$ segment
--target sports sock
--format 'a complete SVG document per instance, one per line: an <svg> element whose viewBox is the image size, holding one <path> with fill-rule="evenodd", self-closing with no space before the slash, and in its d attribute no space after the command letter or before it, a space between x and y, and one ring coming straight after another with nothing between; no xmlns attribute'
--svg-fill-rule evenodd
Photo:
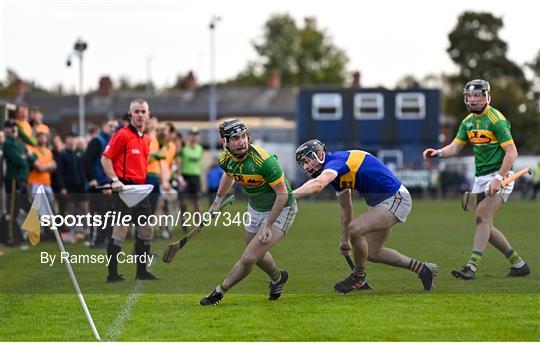
<svg viewBox="0 0 540 343"><path fill-rule="evenodd" d="M355 267L352 273L353 276L360 279L365 279L366 276L365 267Z"/></svg>
<svg viewBox="0 0 540 343"><path fill-rule="evenodd" d="M469 266L473 272L476 272L477 269L481 259L483 255L483 252L474 250L473 251L470 256L469 260L466 265L467 266Z"/></svg>
<svg viewBox="0 0 540 343"><path fill-rule="evenodd" d="M228 291L228 288L226 287L222 284L221 284L216 287L215 291L219 293L224 294Z"/></svg>
<svg viewBox="0 0 540 343"><path fill-rule="evenodd" d="M121 247L115 244L114 245L112 241L110 241L107 247L107 254L110 260L110 262L108 266L108 274L111 278L118 275L118 255L121 251Z"/></svg>
<svg viewBox="0 0 540 343"><path fill-rule="evenodd" d="M415 259L411 259L410 263L409 261L408 269L412 271L418 275L424 266L424 263L416 260Z"/></svg>
<svg viewBox="0 0 540 343"><path fill-rule="evenodd" d="M519 255L512 249L510 249L505 255L505 256L509 261L512 265L512 267L516 268L520 268L524 266L526 264L525 263Z"/></svg>
<svg viewBox="0 0 540 343"><path fill-rule="evenodd" d="M135 254L137 258L136 267L136 274L139 275L143 275L147 273L146 264L146 263L142 261L146 251L145 241L141 239L138 237L136 237L135 248ZM150 247L149 245L148 248Z"/></svg>
<svg viewBox="0 0 540 343"><path fill-rule="evenodd" d="M276 266L273 271L269 273L269 275L273 283L276 283L280 281L281 277L281 272Z"/></svg>

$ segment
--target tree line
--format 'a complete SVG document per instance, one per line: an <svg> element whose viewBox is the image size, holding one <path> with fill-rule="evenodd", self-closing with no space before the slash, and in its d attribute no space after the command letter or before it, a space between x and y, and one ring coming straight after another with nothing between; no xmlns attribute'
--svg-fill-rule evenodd
<svg viewBox="0 0 540 343"><path fill-rule="evenodd" d="M458 68L455 74L432 74L420 79L406 74L395 87L406 88L417 86L426 87L437 85L442 90L442 113L460 120L464 116L465 108L463 102L463 86L470 79L482 78L491 82L493 103L510 121L516 136L514 139L518 147L529 151L540 152L540 51L525 65L520 66L507 56L508 44L501 38L499 33L504 26L503 19L486 12L467 12L460 15L455 26L448 35L449 45L447 49L448 55ZM347 76L347 64L349 60L345 51L335 45L331 36L326 29L320 27L315 18L307 16L299 26L289 14L277 14L270 17L263 26L262 34L251 42L257 56L256 60L248 61L244 69L232 79L220 83L226 85L258 86L266 84L267 77L274 71L278 71L283 85L315 85L344 86ZM116 84L115 89L141 91L156 88L145 83L131 83L127 77L121 77ZM8 70L7 80L0 81L0 97L9 93L9 87L18 76L12 71ZM178 75L174 83L165 87L165 91L174 91L182 89L186 75ZM59 93L63 91L61 85L49 91L30 80L29 87L31 91Z"/></svg>

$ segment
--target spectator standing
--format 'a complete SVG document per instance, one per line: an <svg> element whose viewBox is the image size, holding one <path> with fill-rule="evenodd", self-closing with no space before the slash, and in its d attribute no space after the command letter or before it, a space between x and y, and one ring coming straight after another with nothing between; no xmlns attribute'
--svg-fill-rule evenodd
<svg viewBox="0 0 540 343"><path fill-rule="evenodd" d="M89 142L82 159L84 175L86 180L88 180L88 187L89 199L90 213L103 214L111 207L110 196L110 190L101 190L96 187L104 186L110 182L107 177L100 162L102 154L110 139L114 133L118 125L118 121L109 118L102 126L98 133ZM101 227L91 227L90 230L89 242L91 247L101 248L105 246L105 235Z"/></svg>
<svg viewBox="0 0 540 343"><path fill-rule="evenodd" d="M189 133L187 144L183 147L181 156L182 158L182 171L183 177L187 185L184 192L193 204L194 212L200 212L201 206L200 198L201 188L200 178L202 173L202 168L201 163L203 155L203 147L198 143L199 139L199 130L197 127L193 127Z"/></svg>
<svg viewBox="0 0 540 343"><path fill-rule="evenodd" d="M39 186L43 186L44 191L52 208L54 201L54 194L51 186L52 180L51 173L57 168L53 158L52 151L47 146L48 136L45 132L41 131L37 133L37 147L31 147L29 151L38 156L29 173L27 182L28 184L28 190L33 199Z"/></svg>
<svg viewBox="0 0 540 343"><path fill-rule="evenodd" d="M5 221L8 225L2 227L2 233L0 236L7 240L5 245L16 245L20 243L22 239L21 231L17 222L17 217L21 208L27 211L28 207L27 199L25 195L27 192L27 181L29 170L29 166L32 165L36 158L34 154L29 154L22 142L18 138L18 127L16 122L12 120L8 120L4 125L5 142L2 146L3 155L6 165L6 170L4 180L4 185L7 197L7 206L8 212L5 216Z"/></svg>
<svg viewBox="0 0 540 343"><path fill-rule="evenodd" d="M65 205L66 201L65 196L61 193L63 185L62 178L61 162L60 160L61 156L61 153L65 148L63 141L59 135L55 135L52 139L52 155L57 167L55 171L51 175L51 186L53 191L55 195L57 207L56 211L60 214L65 214Z"/></svg>
<svg viewBox="0 0 540 343"><path fill-rule="evenodd" d="M216 195L223 174L223 170L219 167L217 159L214 159L212 166L208 170L206 176L207 185L208 191L208 196L210 203L212 203Z"/></svg>
<svg viewBox="0 0 540 343"><path fill-rule="evenodd" d="M18 138L21 139L26 146L36 146L37 142L35 137L33 133L32 127L29 122L29 110L28 105L24 104L18 104L16 111L16 124L18 128Z"/></svg>
<svg viewBox="0 0 540 343"><path fill-rule="evenodd" d="M40 108L38 107L33 106L30 110L30 122L37 137L38 132L42 132L46 133L48 137L50 133L50 128L45 124L43 122L43 113L42 113Z"/></svg>
<svg viewBox="0 0 540 343"><path fill-rule="evenodd" d="M67 214L75 215L77 214L85 214L85 182L82 167L82 152L77 148L78 140L76 133L69 133L66 138L65 143L65 149L60 153L59 166L61 174L61 194L66 197L65 208ZM63 238L70 242L76 242L75 229L68 233Z"/></svg>

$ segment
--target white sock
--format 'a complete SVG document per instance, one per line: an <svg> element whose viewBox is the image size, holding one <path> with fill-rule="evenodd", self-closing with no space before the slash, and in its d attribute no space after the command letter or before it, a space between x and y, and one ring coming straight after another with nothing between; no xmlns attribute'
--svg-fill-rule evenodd
<svg viewBox="0 0 540 343"><path fill-rule="evenodd" d="M223 294L227 293L226 292L226 290L224 290L221 286L221 284L217 286L215 290L216 290L216 292Z"/></svg>
<svg viewBox="0 0 540 343"><path fill-rule="evenodd" d="M520 268L524 266L525 264L526 263L522 260L518 261L520 262L515 263L512 267L516 268Z"/></svg>
<svg viewBox="0 0 540 343"><path fill-rule="evenodd" d="M469 263L465 266L471 267L469 268L474 272L476 272L477 269L476 266L473 265Z"/></svg>

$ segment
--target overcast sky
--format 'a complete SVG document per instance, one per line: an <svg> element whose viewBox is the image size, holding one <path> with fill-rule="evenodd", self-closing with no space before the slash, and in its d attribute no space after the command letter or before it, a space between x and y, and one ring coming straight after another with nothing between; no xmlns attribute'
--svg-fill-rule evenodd
<svg viewBox="0 0 540 343"><path fill-rule="evenodd" d="M452 72L456 70L446 52L449 43L447 36L456 24L458 15L466 10L487 11L504 18L504 27L500 35L509 45L509 57L520 64L531 61L540 47L540 19L540 5L539 1L475 0L424 1L420 0L398 1L380 0L362 1L316 0L304 1L282 0L261 1L207 0L188 1L142 0L93 1L27 0L0 0L0 78L4 80L6 67L13 68L22 78L34 80L47 87L61 83L69 90L78 84L77 62L70 68L66 67L65 60L78 36L88 41L89 47L85 55L85 88L94 88L100 76L107 74L115 78L126 75L133 83L147 80L147 61L150 61L151 79L160 87L172 84L177 74L193 70L201 84L209 80L209 20L214 15L221 16L216 32L216 74L218 81L231 78L244 68L247 62L257 57L250 42L261 35L264 22L274 13L290 13L300 25L304 16L316 16L320 27L326 29L338 47L344 49L349 58L348 71L361 70L363 86L379 86L394 87L397 80L406 74L422 77L430 73Z"/></svg>

